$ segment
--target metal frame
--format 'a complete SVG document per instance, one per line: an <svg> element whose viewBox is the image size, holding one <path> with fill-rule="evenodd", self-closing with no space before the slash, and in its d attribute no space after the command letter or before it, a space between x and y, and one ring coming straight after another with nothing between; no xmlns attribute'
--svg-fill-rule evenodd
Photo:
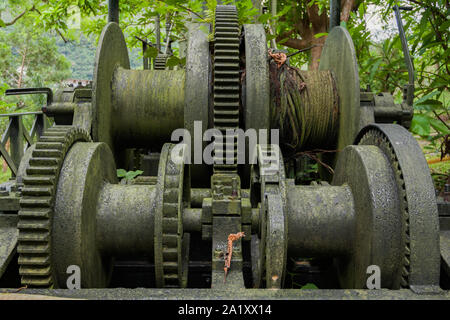
<svg viewBox="0 0 450 320"><path fill-rule="evenodd" d="M33 143L35 136L40 137L46 128L48 123L45 115L41 112L27 112L23 113L0 114L0 117L9 117L9 123L1 138L0 145L0 154L5 160L12 173L12 177L16 176L19 165L23 155L27 148L31 146ZM24 126L22 116L34 115L35 117L31 130L28 133ZM6 146L9 139L10 143L10 152L8 153Z"/></svg>

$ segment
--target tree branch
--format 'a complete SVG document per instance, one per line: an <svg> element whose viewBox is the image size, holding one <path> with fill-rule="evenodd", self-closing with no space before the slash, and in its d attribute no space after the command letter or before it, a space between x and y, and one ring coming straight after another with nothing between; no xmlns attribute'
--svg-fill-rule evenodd
<svg viewBox="0 0 450 320"><path fill-rule="evenodd" d="M5 26L10 26L16 23L19 19L23 17L26 13L34 8L34 5L33 8L29 10L27 9L25 10L17 16L11 21L9 22L5 22Z"/></svg>
<svg viewBox="0 0 450 320"><path fill-rule="evenodd" d="M69 42L68 41L63 35L61 31L57 28L56 27L56 32L57 32L64 42L65 43ZM30 11L34 11L38 13L40 16L41 14L41 13L38 9L33 6L30 10Z"/></svg>
<svg viewBox="0 0 450 320"><path fill-rule="evenodd" d="M442 119L440 117L435 110L432 110L432 111L438 120L439 119L450 131L450 126Z"/></svg>
<svg viewBox="0 0 450 320"><path fill-rule="evenodd" d="M418 5L425 9L429 9L439 15L444 19L446 20L447 19L445 15L437 8L431 5L426 4L420 1L414 0L407 0L410 2Z"/></svg>
<svg viewBox="0 0 450 320"><path fill-rule="evenodd" d="M350 13L353 9L355 2L355 0L342 0L341 3L341 11L340 20L343 21L348 22L350 15Z"/></svg>
<svg viewBox="0 0 450 320"><path fill-rule="evenodd" d="M299 50L301 50L307 48L309 45L310 47L311 42L303 39L291 39L293 38L289 39L279 44L289 47ZM276 42L279 43L279 41Z"/></svg>

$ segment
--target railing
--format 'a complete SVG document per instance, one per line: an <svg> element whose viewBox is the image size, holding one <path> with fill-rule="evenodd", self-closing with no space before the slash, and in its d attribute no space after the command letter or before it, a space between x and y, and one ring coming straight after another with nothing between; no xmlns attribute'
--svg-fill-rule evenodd
<svg viewBox="0 0 450 320"><path fill-rule="evenodd" d="M0 153L10 169L13 177L17 176L17 172L21 160L26 149L32 145L35 141L34 137L39 138L48 125L48 122L45 115L41 112L26 112L22 113L0 114L0 117L9 117L9 122L7 127L1 138L0 145ZM22 118L24 116L30 116L34 114L34 120L30 132L28 132L24 126ZM10 144L10 152L7 151L7 144L8 140Z"/></svg>

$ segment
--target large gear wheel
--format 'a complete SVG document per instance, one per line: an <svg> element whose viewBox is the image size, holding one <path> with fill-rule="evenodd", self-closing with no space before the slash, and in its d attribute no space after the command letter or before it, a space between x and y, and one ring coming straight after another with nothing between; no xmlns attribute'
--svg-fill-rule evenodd
<svg viewBox="0 0 450 320"><path fill-rule="evenodd" d="M155 218L155 270L156 282L158 287L186 287L187 283L187 267L188 263L185 259L189 241L189 235L183 233L182 213L184 206L188 204L190 191L188 185L185 185L189 182L188 173L188 169L184 164L184 160L180 163L172 159L172 152L175 146L172 144L165 144L162 149L158 175L159 179L157 184L159 196ZM179 158L184 159L185 148Z"/></svg>
<svg viewBox="0 0 450 320"><path fill-rule="evenodd" d="M60 171L66 154L74 143L80 141L91 141L90 135L83 129L70 126L54 126L46 131L36 144L27 165L26 174L23 178L24 185L20 202L20 206L18 227L19 231L18 246L19 257L18 261L22 284L31 287L50 287L54 285L52 262L52 224L56 190Z"/></svg>
<svg viewBox="0 0 450 320"><path fill-rule="evenodd" d="M372 129L367 132L361 139L358 144L363 145L374 145L380 148L384 152L388 159L394 172L398 191L399 192L400 206L402 214L402 237L404 249L404 253L403 266L401 274L400 283L403 288L408 288L408 280L410 269L410 257L409 234L409 219L408 204L406 198L406 194L405 185L401 169L399 165L399 162L393 148L388 139L382 132L376 129Z"/></svg>
<svg viewBox="0 0 450 320"><path fill-rule="evenodd" d="M406 288L413 286L435 285L438 281L439 277L439 239L433 235L438 233L438 225L437 208L432 190L434 189L427 165L420 148L415 140L409 132L399 125L383 124L375 124L367 127L360 133L356 141L358 145L374 145L382 150L390 163L395 177L399 198L402 217L402 237L404 250L402 268L398 275L397 282L401 287ZM422 265L425 261L428 265Z"/></svg>
<svg viewBox="0 0 450 320"><path fill-rule="evenodd" d="M239 128L240 85L240 73L239 40L240 32L237 10L235 6L227 5L218 5L216 8L215 23L214 60L214 128L220 130L221 134L226 134L227 130L234 130ZM221 141L215 140L214 149L214 172L237 172L237 139L236 137L231 141ZM232 156L227 154L232 151L233 164L227 164L226 159Z"/></svg>

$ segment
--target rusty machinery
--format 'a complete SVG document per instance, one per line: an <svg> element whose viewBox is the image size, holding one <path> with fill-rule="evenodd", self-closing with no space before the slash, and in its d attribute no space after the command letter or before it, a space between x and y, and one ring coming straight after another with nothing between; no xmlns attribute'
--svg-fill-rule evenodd
<svg viewBox="0 0 450 320"><path fill-rule="evenodd" d="M192 297L301 297L305 290L288 290L288 271L292 263L301 259L325 261L336 282L327 288L366 289L367 267L375 264L381 269L381 288L406 290L379 291L397 297L410 297L422 293L450 297L440 286L440 274L448 271L448 245L441 236L434 187L421 149L406 128L413 114L410 103L395 104L391 95L361 92L353 43L346 29L338 26L331 29L323 49L319 71L303 74L309 96L330 96L332 108L318 113L326 116L334 108L333 123L320 132L311 130L317 120L314 116L300 127L311 132L299 145L300 152L306 148L336 149L340 151L322 159L334 169L334 174L307 185L298 182L286 168L283 148L268 144L257 144L254 165L223 162L227 153L237 159L239 141L235 137L222 143L214 142L214 164L190 164L172 159L176 145L171 142L171 133L178 128L186 128L194 137L196 120L201 124L201 131L213 127L218 133L238 129L283 129L274 119L277 115L269 73L270 63L264 27L258 24L239 25L236 6L219 6L216 10L214 30L209 25L193 23L189 26L185 68L176 70L131 70L123 33L116 22L109 22L102 32L97 50L92 89L61 91L51 96L43 111L55 121L24 154L16 175L20 201L18 214L5 210L0 230L2 261L0 276L20 274L20 284L29 288L22 292L97 297L142 295ZM145 262L150 271L142 274L134 286L154 288L210 288L203 291L149 289L138 293L101 289L128 285L110 281L121 260L131 265ZM81 271L81 291L52 290L67 287L67 267L77 265ZM144 175L126 183L119 183L115 168L143 168ZM195 284L191 278L198 255L203 255L203 280ZM188 148L178 148L182 160L198 156ZM233 242L230 257L228 236L242 231L245 236ZM333 293L340 297L352 296L352 290ZM214 32L214 41L209 41L204 26ZM224 261L231 257L231 264L225 276ZM277 291L258 290L267 288L284 289ZM321 289L313 294L321 298Z"/></svg>

